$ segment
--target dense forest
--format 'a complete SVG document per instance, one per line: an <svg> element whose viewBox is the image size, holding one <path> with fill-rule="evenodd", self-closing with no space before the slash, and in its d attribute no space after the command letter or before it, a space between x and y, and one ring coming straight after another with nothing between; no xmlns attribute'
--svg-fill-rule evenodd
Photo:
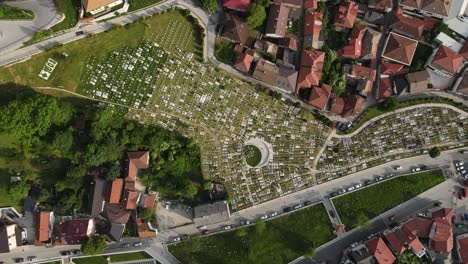
<svg viewBox="0 0 468 264"><path fill-rule="evenodd" d="M8 194L12 201L18 201L26 196L29 191L43 206L54 210L60 215L74 210L85 211L89 184L93 178L88 173L98 167L104 179L110 180L120 177L126 165L124 162L127 151L146 150L150 151L150 168L142 172L140 178L146 186L158 191L163 198L184 198L188 200L194 199L202 188L199 148L193 140L155 126L147 126L125 119L125 109L100 106L92 102L69 97L57 98L42 94L26 89L10 89L0 95L0 177L5 179L15 175L23 176L21 181L9 185Z"/></svg>

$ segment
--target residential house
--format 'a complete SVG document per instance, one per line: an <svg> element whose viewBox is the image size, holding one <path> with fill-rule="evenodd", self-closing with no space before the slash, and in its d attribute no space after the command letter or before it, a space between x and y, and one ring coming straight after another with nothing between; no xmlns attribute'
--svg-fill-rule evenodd
<svg viewBox="0 0 468 264"><path fill-rule="evenodd" d="M223 7L233 10L241 12L247 12L249 8L250 4L250 0L223 0ZM225 13L227 13L226 11Z"/></svg>
<svg viewBox="0 0 468 264"><path fill-rule="evenodd" d="M274 0L273 3L274 4L278 5L282 4L288 7L293 8L302 8L303 2L303 0Z"/></svg>
<svg viewBox="0 0 468 264"><path fill-rule="evenodd" d="M43 211L41 212L35 212L34 214L35 230L35 235L34 244L36 245L40 245L45 242L49 241L51 236L53 223L54 221L54 212Z"/></svg>
<svg viewBox="0 0 468 264"><path fill-rule="evenodd" d="M383 264L391 264L395 262L396 260L395 256L393 254L381 237L376 237L366 242L365 243L366 247L368 248L376 262L376 263Z"/></svg>
<svg viewBox="0 0 468 264"><path fill-rule="evenodd" d="M395 14L393 17L392 23L391 23L390 27L393 31L413 39L419 40L421 37L424 30L425 25L424 20L415 17L411 18L405 15L401 14Z"/></svg>
<svg viewBox="0 0 468 264"><path fill-rule="evenodd" d="M429 74L427 70L423 70L421 71L413 72L406 75L406 78L409 84L409 93L412 94L417 94L419 93L426 92L429 87L430 82L430 78Z"/></svg>
<svg viewBox="0 0 468 264"><path fill-rule="evenodd" d="M468 264L468 233L465 233L465 234L457 236L456 239L457 250L458 256L459 259L461 264Z"/></svg>
<svg viewBox="0 0 468 264"><path fill-rule="evenodd" d="M422 5L420 11L421 12L426 15L435 17L439 18L443 18L447 16L449 14L452 3L453 0L422 0Z"/></svg>
<svg viewBox="0 0 468 264"><path fill-rule="evenodd" d="M404 228L398 228L391 231L384 233L384 238L387 242L388 246L392 249L393 253L398 256L406 252L409 248L414 254L420 258L426 253L425 248L421 242L416 235L412 233L408 230Z"/></svg>
<svg viewBox="0 0 468 264"><path fill-rule="evenodd" d="M331 86L326 84L322 84L321 86L317 86L313 87L309 97L308 104L312 105L320 109L320 110L324 110L326 108L329 98L331 94Z"/></svg>
<svg viewBox="0 0 468 264"><path fill-rule="evenodd" d="M287 25L289 13L289 8L284 4L271 4L269 14L267 20L266 28L265 32L267 37L278 38L284 37L286 33L287 29Z"/></svg>
<svg viewBox="0 0 468 264"><path fill-rule="evenodd" d="M121 4L123 4L123 0L81 0L81 3L84 9L84 11L93 15L102 12L106 10L110 10L112 8Z"/></svg>
<svg viewBox="0 0 468 264"><path fill-rule="evenodd" d="M278 39L277 44L280 47L288 49L292 51L297 51L298 49L298 42L297 38L294 34L288 33L287 32L284 38L282 38Z"/></svg>
<svg viewBox="0 0 468 264"><path fill-rule="evenodd" d="M89 196L89 205L88 207L90 215L94 217L99 215L103 210L105 204L104 195L105 186L106 182L104 180L97 178L91 182L91 184Z"/></svg>
<svg viewBox="0 0 468 264"><path fill-rule="evenodd" d="M117 242L119 242L123 236L123 234L125 230L125 224L111 223L111 225L108 234L108 235L112 241L113 240Z"/></svg>
<svg viewBox="0 0 468 264"><path fill-rule="evenodd" d="M345 98L345 103L342 114L342 117L346 117L356 115L360 113L365 102L365 98L359 95L351 95Z"/></svg>
<svg viewBox="0 0 468 264"><path fill-rule="evenodd" d="M153 208L156 200L158 196L158 193L154 192L150 192L147 194L142 195L140 200L139 202L139 206L145 208Z"/></svg>
<svg viewBox="0 0 468 264"><path fill-rule="evenodd" d="M342 97L338 97L334 94L332 93L331 99L331 103L330 112L334 113L338 115L341 115L344 109L345 101L346 100Z"/></svg>
<svg viewBox="0 0 468 264"><path fill-rule="evenodd" d="M457 73L461 65L462 65L463 59L462 55L456 53L448 47L441 45L438 50L430 66L434 69L437 70L441 71L447 74L453 75L453 74Z"/></svg>
<svg viewBox="0 0 468 264"><path fill-rule="evenodd" d="M390 76L401 75L409 72L409 68L408 68L401 64L395 63L386 62L382 62L381 64L381 68L380 73L382 75L380 76L385 78Z"/></svg>
<svg viewBox="0 0 468 264"><path fill-rule="evenodd" d="M372 29L368 27L366 31L362 40L362 44L361 59L366 60L371 60L376 59L377 55L378 47L381 37L382 33Z"/></svg>
<svg viewBox="0 0 468 264"><path fill-rule="evenodd" d="M137 151L135 152L129 152L127 153L128 159L128 165L127 176L125 177L125 181L128 182L133 182L135 181L137 176L138 170L145 169L147 169L149 165L149 158L150 156L148 151Z"/></svg>
<svg viewBox="0 0 468 264"><path fill-rule="evenodd" d="M157 233L155 229L150 226L150 223L142 223L141 219L139 218L137 218L137 229L138 237L143 238L156 237Z"/></svg>
<svg viewBox="0 0 468 264"><path fill-rule="evenodd" d="M372 254L366 246L367 245L361 244L354 248L352 248L350 254L349 252L349 257L352 262L351 263L362 264L371 264L375 263L375 261ZM350 262L344 262L349 264Z"/></svg>
<svg viewBox="0 0 468 264"><path fill-rule="evenodd" d="M274 84L276 81L278 74L279 70L275 63L268 61L263 58L261 58L257 63L254 70L253 77L259 80L269 84Z"/></svg>
<svg viewBox="0 0 468 264"><path fill-rule="evenodd" d="M389 60L400 63L404 65L410 65L414 56L417 47L418 41L409 38L399 34L391 32L388 37L384 47L384 51L382 57Z"/></svg>
<svg viewBox="0 0 468 264"><path fill-rule="evenodd" d="M468 0L464 0L460 1L453 1L450 11L448 16L444 18L444 23L446 23L451 30L464 37L465 39L468 38Z"/></svg>
<svg viewBox="0 0 468 264"><path fill-rule="evenodd" d="M65 228L65 241L70 245L76 245L81 243L85 238L89 237L95 233L96 227L94 219L88 218L84 219L79 219L66 221L64 224Z"/></svg>
<svg viewBox="0 0 468 264"><path fill-rule="evenodd" d="M283 89L290 92L295 92L296 85L297 81L298 73L293 67L286 65L280 62L277 63L278 73L275 84L274 85Z"/></svg>
<svg viewBox="0 0 468 264"><path fill-rule="evenodd" d="M388 77L381 77L379 83L378 91L376 100L377 99L379 101L383 100L391 96L393 91L391 79Z"/></svg>
<svg viewBox="0 0 468 264"><path fill-rule="evenodd" d="M229 207L227 201L218 201L214 202L200 205L194 207L193 212L194 210L194 216L193 220L195 227L199 227L221 222L228 220L230 217L230 212Z"/></svg>
<svg viewBox="0 0 468 264"><path fill-rule="evenodd" d="M351 1L347 2L344 1L339 5L337 13L334 20L334 24L337 29L337 30L341 30L345 28L349 28L349 29L353 28L357 15L359 7L359 5L355 2Z"/></svg>
<svg viewBox="0 0 468 264"><path fill-rule="evenodd" d="M443 32L441 32L435 37L434 42L449 48L456 53L459 53L463 58L463 54L461 54L461 51L463 47L463 45L454 39Z"/></svg>
<svg viewBox="0 0 468 264"><path fill-rule="evenodd" d="M101 212L101 216L107 220L112 223L119 224L123 224L125 225L128 221L130 216L130 212L126 210L119 204L106 204L102 213Z"/></svg>
<svg viewBox="0 0 468 264"><path fill-rule="evenodd" d="M111 181L108 185L107 193L106 198L106 202L108 203L115 204L120 202L120 200L124 184L124 182L122 178L118 178L115 180Z"/></svg>
<svg viewBox="0 0 468 264"><path fill-rule="evenodd" d="M371 9L368 9L365 14L364 18L364 22L368 24L369 25L376 27L383 26L384 24L384 15L381 13Z"/></svg>
<svg viewBox="0 0 468 264"><path fill-rule="evenodd" d="M353 64L351 73L348 76L357 80L358 80L357 90L363 95L365 96L369 96L372 94L372 90L374 82L376 78L376 70L371 68L359 65L354 65Z"/></svg>
<svg viewBox="0 0 468 264"><path fill-rule="evenodd" d="M245 72L249 72L250 68L254 58L254 51L251 49L247 49L244 51L238 52L234 63L234 67L240 71Z"/></svg>
<svg viewBox="0 0 468 264"><path fill-rule="evenodd" d="M316 50L302 50L301 63L296 89L296 95L298 95L301 88L310 88L318 85L322 77L322 71L325 58L325 52Z"/></svg>
<svg viewBox="0 0 468 264"><path fill-rule="evenodd" d="M124 195L123 195L121 204L122 208L126 209L127 210L132 210L136 209L140 197L140 193L135 191L133 191L125 190Z"/></svg>
<svg viewBox="0 0 468 264"><path fill-rule="evenodd" d="M416 10L421 9L423 0L401 0L400 3L400 5L403 9L408 10Z"/></svg>
<svg viewBox="0 0 468 264"><path fill-rule="evenodd" d="M366 31L366 27L362 25L358 24L352 29L350 38L348 40L348 44L344 48L339 50L338 53L339 54L344 57L347 58L353 59L357 59L361 57L362 46L362 42L364 35Z"/></svg>
<svg viewBox="0 0 468 264"><path fill-rule="evenodd" d="M224 25L223 32L220 36L224 38L235 43L239 43L243 45L246 45L249 35L248 30L248 26L245 20L236 15L228 13L229 12L224 12Z"/></svg>
<svg viewBox="0 0 468 264"><path fill-rule="evenodd" d="M275 44L271 42L259 39L257 39L254 44L254 49L260 50L269 54L273 56L274 57L276 57L278 52L278 45Z"/></svg>
<svg viewBox="0 0 468 264"><path fill-rule="evenodd" d="M14 249L19 245L21 245L21 234L17 224L3 224L3 222L0 226L0 253L7 253Z"/></svg>
<svg viewBox="0 0 468 264"><path fill-rule="evenodd" d="M369 0L368 5L369 8L372 8L382 12L389 12L392 10L393 6L393 1L391 0Z"/></svg>
<svg viewBox="0 0 468 264"><path fill-rule="evenodd" d="M304 0L304 8L307 10L313 9L313 10L317 9L318 5L318 0Z"/></svg>
<svg viewBox="0 0 468 264"><path fill-rule="evenodd" d="M308 49L321 49L324 43L323 39L321 39L321 33L323 14L312 10L305 11L304 24L304 35L303 48Z"/></svg>

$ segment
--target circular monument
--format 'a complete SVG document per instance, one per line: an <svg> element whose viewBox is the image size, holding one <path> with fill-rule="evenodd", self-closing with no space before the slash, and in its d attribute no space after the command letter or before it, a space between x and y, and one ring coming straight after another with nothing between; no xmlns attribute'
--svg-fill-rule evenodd
<svg viewBox="0 0 468 264"><path fill-rule="evenodd" d="M269 161L273 158L273 150L271 145L263 140L258 138L254 138L245 142L243 148L244 156L246 165L251 168L259 168L267 165Z"/></svg>

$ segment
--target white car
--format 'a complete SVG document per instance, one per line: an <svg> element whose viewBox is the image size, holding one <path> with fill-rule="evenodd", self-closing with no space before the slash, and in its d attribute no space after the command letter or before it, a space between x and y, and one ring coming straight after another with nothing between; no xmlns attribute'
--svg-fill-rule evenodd
<svg viewBox="0 0 468 264"><path fill-rule="evenodd" d="M259 218L263 220L268 218L268 215L263 215Z"/></svg>
<svg viewBox="0 0 468 264"><path fill-rule="evenodd" d="M363 186L360 182L358 185L357 183L354 187L357 189L362 187Z"/></svg>
<svg viewBox="0 0 468 264"><path fill-rule="evenodd" d="M232 226L228 225L224 227L224 230L228 230L232 228L230 227Z"/></svg>
<svg viewBox="0 0 468 264"><path fill-rule="evenodd" d="M278 213L276 212L274 212L270 214L270 217L274 217L278 215Z"/></svg>
<svg viewBox="0 0 468 264"><path fill-rule="evenodd" d="M413 172L417 172L421 170L418 166L417 168L413 168L412 171Z"/></svg>
<svg viewBox="0 0 468 264"><path fill-rule="evenodd" d="M465 169L464 166L461 166L456 168L458 169L456 170L460 171Z"/></svg>
<svg viewBox="0 0 468 264"><path fill-rule="evenodd" d="M455 165L456 167L464 165L464 162L456 162Z"/></svg>
<svg viewBox="0 0 468 264"><path fill-rule="evenodd" d="M463 170L458 172L462 175L464 175L466 172L466 170Z"/></svg>
<svg viewBox="0 0 468 264"><path fill-rule="evenodd" d="M205 230L208 228L205 226L199 226L198 229L201 230Z"/></svg>
<svg viewBox="0 0 468 264"><path fill-rule="evenodd" d="M133 245L133 246L138 247L142 246L144 244L141 242L135 242Z"/></svg>
<svg viewBox="0 0 468 264"><path fill-rule="evenodd" d="M352 249L353 248L357 246L358 244L359 243L355 242L351 244Z"/></svg>
<svg viewBox="0 0 468 264"><path fill-rule="evenodd" d="M347 191L352 191L356 188L353 186L351 186L347 188Z"/></svg>
<svg viewBox="0 0 468 264"><path fill-rule="evenodd" d="M398 170L402 170L402 166L397 165L396 167L395 165L395 170L400 171Z"/></svg>
<svg viewBox="0 0 468 264"><path fill-rule="evenodd" d="M173 242L178 242L182 239L179 237L175 237L173 240Z"/></svg>

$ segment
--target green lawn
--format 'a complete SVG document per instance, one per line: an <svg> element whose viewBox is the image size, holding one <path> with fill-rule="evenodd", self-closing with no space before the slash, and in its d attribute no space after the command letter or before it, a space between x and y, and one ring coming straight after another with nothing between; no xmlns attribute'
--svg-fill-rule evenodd
<svg viewBox="0 0 468 264"><path fill-rule="evenodd" d="M146 253L147 252L140 251L138 252L116 254L110 255L110 259L111 263L114 262L119 262L136 260L147 259L151 259L151 256ZM109 255L104 255L100 256L97 256L81 258L74 258L72 261L77 264L108 264L107 260L106 260Z"/></svg>
<svg viewBox="0 0 468 264"><path fill-rule="evenodd" d="M259 264L266 263L270 264L279 263L287 263L302 255L311 253L313 249L325 243L333 238L333 230L326 212L324 206L321 204L303 210L286 215L270 221L265 222L264 228L257 226L248 227L229 232L211 236L191 239L169 247L170 252L176 256L183 264L219 264L230 263L234 264L251 263Z"/></svg>
<svg viewBox="0 0 468 264"><path fill-rule="evenodd" d="M34 19L34 13L31 11L13 7L3 4L0 3L0 20L5 19L27 19L31 20Z"/></svg>
<svg viewBox="0 0 468 264"><path fill-rule="evenodd" d="M130 12L144 8L152 5L162 1L163 0L129 0L129 4L130 4L128 11L129 12Z"/></svg>
<svg viewBox="0 0 468 264"><path fill-rule="evenodd" d="M444 179L440 170L435 171L429 171L398 178L368 187L364 189L342 196L336 198L332 200L343 223L348 231L360 225L364 225L369 220L433 187L443 182Z"/></svg>
<svg viewBox="0 0 468 264"><path fill-rule="evenodd" d="M244 152L247 165L254 166L258 165L261 160L262 156L260 150L256 147L252 145L248 145L244 147Z"/></svg>

